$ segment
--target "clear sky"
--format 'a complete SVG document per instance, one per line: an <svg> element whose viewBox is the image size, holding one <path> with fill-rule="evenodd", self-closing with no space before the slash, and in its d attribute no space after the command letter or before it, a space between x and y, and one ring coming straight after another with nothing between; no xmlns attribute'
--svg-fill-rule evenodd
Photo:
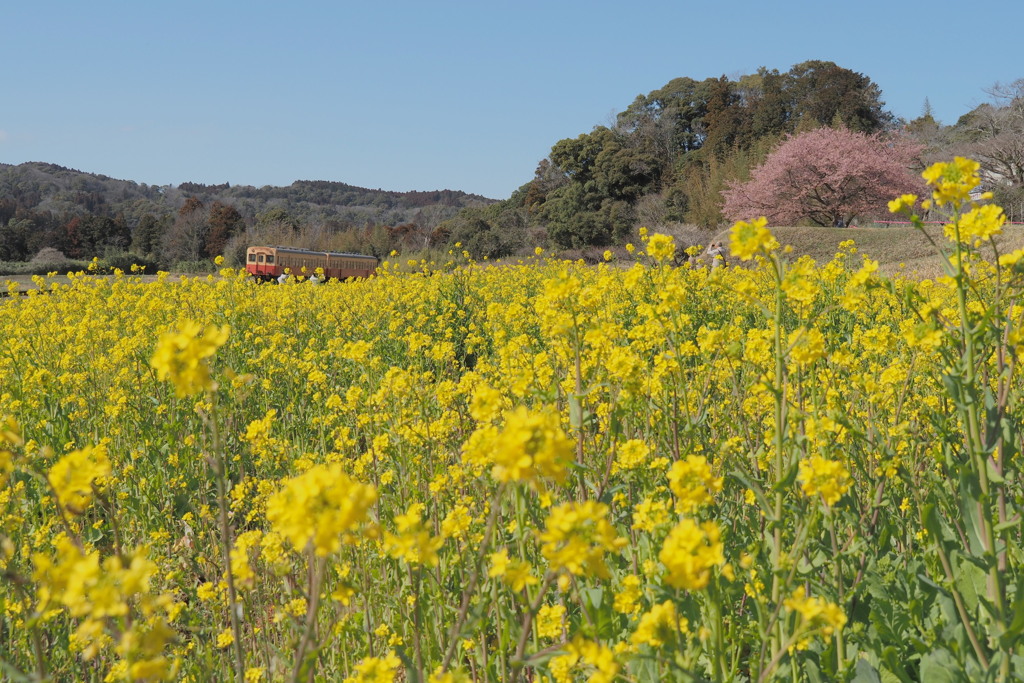
<svg viewBox="0 0 1024 683"><path fill-rule="evenodd" d="M927 96L937 119L949 124L987 98L984 88L1024 77L1024 57L1018 37L1024 22L1024 0L990 0L984 3L884 0L776 0L609 2L602 0L546 1L265 1L34 0L6 3L0 30L0 161L4 163L41 161L158 186L186 182L285 186L298 179L327 180L397 191L453 189L504 199L527 180L555 142L608 123L638 95L657 89L673 78L739 77L763 66L784 71L802 61L821 58L866 75L880 86L888 110L910 120L920 115Z"/></svg>

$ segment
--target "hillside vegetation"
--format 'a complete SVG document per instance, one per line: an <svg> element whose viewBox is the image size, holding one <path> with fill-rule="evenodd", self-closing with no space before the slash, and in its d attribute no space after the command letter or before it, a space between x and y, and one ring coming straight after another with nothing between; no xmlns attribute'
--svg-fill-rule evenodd
<svg viewBox="0 0 1024 683"><path fill-rule="evenodd" d="M154 186L71 169L52 164L35 162L16 165L0 164L0 260L26 260L45 247L55 248L72 258L87 258L127 250L169 266L172 261L201 259L225 252L232 238L243 235L247 239L269 233L285 242L299 241L315 247L307 233L329 234L337 238L348 234L348 241L369 251L383 251L413 232L426 242L437 225L466 207L486 205L494 200L458 191L400 192L368 189L338 182L299 180L286 187L210 185L187 182L177 186Z"/></svg>
<svg viewBox="0 0 1024 683"><path fill-rule="evenodd" d="M880 90L868 77L825 61L809 61L794 66L785 73L765 68L738 78L676 79L645 95L640 95L609 125L556 143L538 166L534 178L503 202L483 208L467 209L441 227L475 255L493 257L514 251L539 236L562 248L614 245L634 239L638 225L665 232L720 229L731 220L767 215L775 223L797 222L806 225L865 224L888 216L886 201L921 184L920 172L930 163L961 155L981 162L981 190L991 191L1013 221L1024 221L1024 80L990 89L991 102L980 105L949 126L935 120L926 100L922 116L907 123L885 109Z"/></svg>

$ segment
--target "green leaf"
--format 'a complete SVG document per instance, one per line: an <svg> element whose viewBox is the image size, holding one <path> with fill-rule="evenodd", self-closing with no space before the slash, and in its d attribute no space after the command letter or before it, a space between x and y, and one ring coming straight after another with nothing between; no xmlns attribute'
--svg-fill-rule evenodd
<svg viewBox="0 0 1024 683"><path fill-rule="evenodd" d="M1024 631L1024 577L1020 577L1017 582L1014 602L1011 610L1014 616L1012 621L1005 632L1000 639L1002 647L1009 649L1013 647L1020 638L1020 636Z"/></svg>
<svg viewBox="0 0 1024 683"><path fill-rule="evenodd" d="M968 539L970 546L969 552L975 557L980 558L985 555L981 526L977 517L979 513L979 507L978 503L981 495L980 484L977 474L964 468L960 471L960 507L965 525Z"/></svg>
<svg viewBox="0 0 1024 683"><path fill-rule="evenodd" d="M741 483L744 487L753 491L757 502L766 519L770 522L775 521L774 512L774 508L767 498L759 485L746 476L746 474L739 470L734 470L729 476Z"/></svg>
<svg viewBox="0 0 1024 683"><path fill-rule="evenodd" d="M999 534L1007 530L1013 529L1019 526L1022 518L1018 517L998 524L994 527L994 531Z"/></svg>
<svg viewBox="0 0 1024 683"><path fill-rule="evenodd" d="M930 683L967 683L968 680L960 666L949 652L945 650L934 650L925 654L922 658L920 673L920 680Z"/></svg>
<svg viewBox="0 0 1024 683"><path fill-rule="evenodd" d="M954 582L963 599L968 610L973 612L980 602L985 602L987 573L964 555L957 553L951 559L954 566Z"/></svg>
<svg viewBox="0 0 1024 683"><path fill-rule="evenodd" d="M773 492L781 491L785 491L791 487L796 481L798 473L798 461L794 460L785 471L781 477L779 482L773 487Z"/></svg>
<svg viewBox="0 0 1024 683"><path fill-rule="evenodd" d="M944 537L941 522L937 513L935 504L931 503L926 503L922 509L922 521L925 528L936 543L942 543Z"/></svg>
<svg viewBox="0 0 1024 683"><path fill-rule="evenodd" d="M581 429L583 424L583 411L580 396L572 393L568 398L570 426L576 429Z"/></svg>
<svg viewBox="0 0 1024 683"><path fill-rule="evenodd" d="M885 668L882 668L880 671L881 683L902 683L908 679L904 679Z"/></svg>
<svg viewBox="0 0 1024 683"><path fill-rule="evenodd" d="M941 377L944 386L948 395L958 409L966 410L967 406L962 390L959 377L945 372Z"/></svg>
<svg viewBox="0 0 1024 683"><path fill-rule="evenodd" d="M580 589L580 593L590 608L595 609L599 609L603 603L604 591L602 587L588 587Z"/></svg>
<svg viewBox="0 0 1024 683"><path fill-rule="evenodd" d="M985 456L986 471L989 482L995 484L1005 484L1005 478L995 469L995 465L991 458Z"/></svg>
<svg viewBox="0 0 1024 683"><path fill-rule="evenodd" d="M854 676L850 683L883 683L878 671L866 659L859 659L856 666Z"/></svg>

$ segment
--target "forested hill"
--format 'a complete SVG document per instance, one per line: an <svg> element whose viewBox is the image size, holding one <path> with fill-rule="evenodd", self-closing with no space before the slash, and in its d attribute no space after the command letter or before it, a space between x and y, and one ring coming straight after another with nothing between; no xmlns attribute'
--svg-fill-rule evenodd
<svg viewBox="0 0 1024 683"><path fill-rule="evenodd" d="M0 164L0 260L16 260L32 256L40 247L55 247L69 254L88 256L112 248L125 249L135 244L139 225L152 231L148 253L155 253L165 234L181 216L182 210L204 207L206 216L229 214L234 230L272 224L306 228L313 226L328 232L370 228L411 230L426 234L465 207L490 205L494 200L453 190L399 192L364 188L338 182L300 179L287 187L230 185L207 185L188 182L177 185L154 186L71 169L49 163L31 162L17 165Z"/></svg>
<svg viewBox="0 0 1024 683"><path fill-rule="evenodd" d="M993 100L966 113L949 126L935 120L926 99L921 117L906 122L886 109L881 90L869 77L828 61L810 60L783 71L762 67L752 74L696 80L682 75L626 104L613 123L555 142L548 157L540 161L534 176L507 199L486 207L466 208L439 230L474 255L494 258L520 251L544 238L559 248L582 248L634 241L639 226L680 236L689 244L703 243L727 222L724 193L747 181L787 140L827 128L878 138L886 149L900 141L923 150L903 170L917 178L926 164L963 155L981 162L986 187L1014 221L1024 216L1024 79L987 90ZM865 188L867 178L850 178L844 188ZM776 189L763 195L781 203L789 195ZM807 153L804 168L818 165L819 156ZM878 201L875 216L889 216L884 201ZM833 223L809 218L804 222L822 225ZM817 193L809 193L807 202L821 201ZM859 221L874 218L865 211L858 214ZM751 216L768 213L763 207Z"/></svg>
<svg viewBox="0 0 1024 683"><path fill-rule="evenodd" d="M493 203L489 198L452 190L398 192L359 187L340 182L299 180L288 186L207 185L189 182L178 185L154 186L76 170L49 163L31 162L17 165L0 164L0 212L20 211L24 212L53 211L70 214L102 213L112 217L120 214L131 215L166 207L173 211L181 207L189 196L235 205L245 217L254 216L270 208L282 208L301 221L312 218L349 220L355 217L383 222L399 222L412 217L408 212L434 206L456 208Z"/></svg>

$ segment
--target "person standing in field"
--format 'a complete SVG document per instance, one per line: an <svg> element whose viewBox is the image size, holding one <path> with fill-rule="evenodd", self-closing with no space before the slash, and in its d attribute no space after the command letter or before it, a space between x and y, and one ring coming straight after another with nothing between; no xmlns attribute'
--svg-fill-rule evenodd
<svg viewBox="0 0 1024 683"><path fill-rule="evenodd" d="M711 260L711 269L713 270L718 267L727 265L725 255L725 251L721 242L713 243L712 242L705 255Z"/></svg>

